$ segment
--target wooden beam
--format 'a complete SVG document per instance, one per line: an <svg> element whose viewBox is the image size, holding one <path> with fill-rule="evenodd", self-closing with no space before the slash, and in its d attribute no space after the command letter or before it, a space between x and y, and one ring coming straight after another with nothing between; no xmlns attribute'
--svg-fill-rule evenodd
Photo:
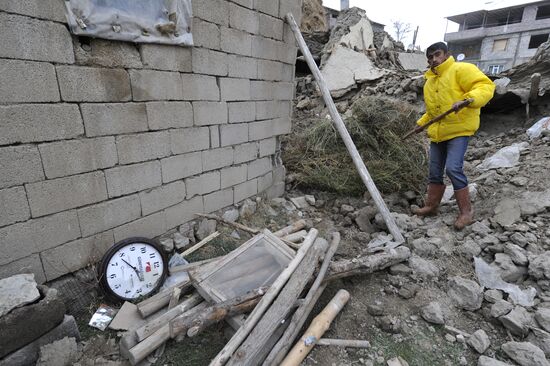
<svg viewBox="0 0 550 366"><path fill-rule="evenodd" d="M258 234L261 231L258 229L254 229L241 224L236 222L232 222L224 219L223 218L216 215L211 214L207 214L198 213L194 214L197 216L215 220L222 223L236 228L254 235Z"/></svg>
<svg viewBox="0 0 550 366"><path fill-rule="evenodd" d="M181 254L184 258L202 247L220 235L221 234L217 231L209 235L199 242L190 248L181 253Z"/></svg>
<svg viewBox="0 0 550 366"><path fill-rule="evenodd" d="M180 288L183 292L192 286L190 281L186 280L167 289L163 290L156 294L148 298L137 304L138 310L142 316L145 318L159 310L168 305L173 292L173 288L176 287Z"/></svg>
<svg viewBox="0 0 550 366"><path fill-rule="evenodd" d="M329 346L345 347L354 348L368 348L370 347L370 343L369 341L361 340L346 340L336 339L320 338L316 343L316 345Z"/></svg>
<svg viewBox="0 0 550 366"><path fill-rule="evenodd" d="M301 219L288 226L285 227L279 230L274 233L273 234L278 237L283 237L293 233L302 229L306 227L306 221L302 219Z"/></svg>
<svg viewBox="0 0 550 366"><path fill-rule="evenodd" d="M224 257L223 256L219 256L219 257L212 258L200 261L190 263L183 265L176 266L169 268L170 275L171 274L181 272L187 272L201 266L206 264L220 259Z"/></svg>
<svg viewBox="0 0 550 366"><path fill-rule="evenodd" d="M288 242L292 242L295 243L300 241L307 235L307 231L305 230L301 230L294 233L292 233L281 238L282 239Z"/></svg>

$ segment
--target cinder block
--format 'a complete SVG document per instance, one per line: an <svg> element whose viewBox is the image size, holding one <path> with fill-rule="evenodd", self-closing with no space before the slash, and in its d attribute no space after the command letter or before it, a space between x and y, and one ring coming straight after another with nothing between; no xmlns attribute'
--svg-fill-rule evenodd
<svg viewBox="0 0 550 366"><path fill-rule="evenodd" d="M254 0L233 0L234 3L238 4L247 8L251 9L253 8Z"/></svg>
<svg viewBox="0 0 550 366"><path fill-rule="evenodd" d="M154 238L165 233L167 230L164 212L159 212L124 225L114 229L115 242L131 237L139 237Z"/></svg>
<svg viewBox="0 0 550 366"><path fill-rule="evenodd" d="M272 199L274 198L283 196L285 192L285 183L283 182L279 182L274 184L265 191L265 192L267 199Z"/></svg>
<svg viewBox="0 0 550 366"><path fill-rule="evenodd" d="M0 39L0 57L62 63L74 63L74 53L71 38L68 29L62 24L30 18L25 16L4 13L0 13L0 33L2 36Z"/></svg>
<svg viewBox="0 0 550 366"><path fill-rule="evenodd" d="M247 179L247 164L241 164L243 165L234 166L225 168L220 170L221 176L221 187L222 189L233 186L237 184L245 182Z"/></svg>
<svg viewBox="0 0 550 366"><path fill-rule="evenodd" d="M274 182L285 182L286 172L286 168L282 165L278 166L273 169L273 178Z"/></svg>
<svg viewBox="0 0 550 366"><path fill-rule="evenodd" d="M4 103L8 104L13 103L26 103L59 102L60 98L59 90L54 66L48 63L0 59L0 96L0 100Z"/></svg>
<svg viewBox="0 0 550 366"><path fill-rule="evenodd" d="M18 143L49 141L61 139L67 139L74 138L84 133L83 122L77 105L69 104L26 104L22 105L0 106L0 145Z"/></svg>
<svg viewBox="0 0 550 366"><path fill-rule="evenodd" d="M204 210L207 214L229 206L233 204L234 200L233 193L233 188L228 188L230 189L221 190L204 196Z"/></svg>
<svg viewBox="0 0 550 366"><path fill-rule="evenodd" d="M151 188L161 185L161 169L159 160L149 162L112 168L105 171L105 175L107 183L107 189L110 198L132 193Z"/></svg>
<svg viewBox="0 0 550 366"><path fill-rule="evenodd" d="M259 30L259 34L265 37L272 38L278 40L282 40L283 36L283 22L281 19L275 18L271 16L263 14L260 14Z"/></svg>
<svg viewBox="0 0 550 366"><path fill-rule="evenodd" d="M30 207L33 218L59 212L86 205L102 201L107 199L107 190L103 171L95 172L29 184L26 187Z"/></svg>
<svg viewBox="0 0 550 366"><path fill-rule="evenodd" d="M137 194L116 199L111 200L94 205L79 209L77 213L83 237L99 233L135 220L141 217L141 213L140 200Z"/></svg>
<svg viewBox="0 0 550 366"><path fill-rule="evenodd" d="M27 0L23 1L19 0L2 0L0 3L0 10L6 12L19 14L41 19L51 20L57 22L66 23L64 1L58 0Z"/></svg>
<svg viewBox="0 0 550 366"><path fill-rule="evenodd" d="M219 126L215 125L216 126L209 126L210 132L210 147L211 149L220 147L220 133Z"/></svg>
<svg viewBox="0 0 550 366"><path fill-rule="evenodd" d="M164 211L165 215L167 229L171 229L196 218L195 213L204 213L203 197L199 196L192 199L183 202L173 206L169 208Z"/></svg>
<svg viewBox="0 0 550 366"><path fill-rule="evenodd" d="M102 137L104 138L87 139L63 141L39 145L39 149L46 176L49 179L67 176L111 167L117 164L117 154L114 137Z"/></svg>
<svg viewBox="0 0 550 366"><path fill-rule="evenodd" d="M96 39L80 37L74 37L73 42L76 60L76 64L90 66L101 66L109 68L124 68L141 69L143 66L140 54L135 44L126 42L112 40Z"/></svg>
<svg viewBox="0 0 550 366"><path fill-rule="evenodd" d="M85 267L90 264L97 263L105 253L114 243L113 231L109 231L101 234L67 243L45 251L40 254L47 280L50 281L57 278Z"/></svg>
<svg viewBox="0 0 550 366"><path fill-rule="evenodd" d="M193 102L194 117L194 121L196 126L200 126L222 124L226 124L228 121L228 110L226 102Z"/></svg>
<svg viewBox="0 0 550 366"><path fill-rule="evenodd" d="M84 122L86 129L86 135L90 137L99 136L147 131L148 129L146 105L142 103L114 103L110 104L82 104L80 105Z"/></svg>
<svg viewBox="0 0 550 366"><path fill-rule="evenodd" d="M258 79L264 80L275 81L282 80L284 75L283 74L283 63L275 61L267 60L258 60Z"/></svg>
<svg viewBox="0 0 550 366"><path fill-rule="evenodd" d="M220 78L220 85L221 97L222 101L245 101L250 100L250 80L246 79L230 78Z"/></svg>
<svg viewBox="0 0 550 366"><path fill-rule="evenodd" d="M248 178L249 180L260 176L266 174L272 170L272 162L270 158L269 157L265 157L265 158L258 159L253 161L248 164Z"/></svg>
<svg viewBox="0 0 550 366"><path fill-rule="evenodd" d="M258 147L256 142L251 142L253 143L248 143L240 145L234 146L234 164L238 164L256 159L258 154Z"/></svg>
<svg viewBox="0 0 550 366"><path fill-rule="evenodd" d="M225 0L213 0L209 1L199 0L192 0L193 16L207 21L221 25L228 25L229 21L229 2Z"/></svg>
<svg viewBox="0 0 550 366"><path fill-rule="evenodd" d="M0 210L0 227L12 224L18 222L25 221L30 218L30 212L24 187L15 187L7 189L0 190L0 201L2 204L2 210Z"/></svg>
<svg viewBox="0 0 550 366"><path fill-rule="evenodd" d="M253 79L257 79L257 59L249 57L240 56L234 55L227 55L229 61L228 74L231 77Z"/></svg>
<svg viewBox="0 0 550 366"><path fill-rule="evenodd" d="M150 44L142 44L140 49L144 68L147 68L157 70L177 71L184 72L190 72L192 69L192 49L188 47L178 47L170 45Z"/></svg>
<svg viewBox="0 0 550 366"><path fill-rule="evenodd" d="M262 192L266 190L273 185L273 176L272 172L270 172L258 178L258 192Z"/></svg>
<svg viewBox="0 0 550 366"><path fill-rule="evenodd" d="M274 94L275 82L265 81L251 80L251 100L262 100L269 101L274 100Z"/></svg>
<svg viewBox="0 0 550 366"><path fill-rule="evenodd" d="M159 71L151 70L130 70L130 76L133 98L136 101L169 100L183 100L183 93L180 75L178 72Z"/></svg>
<svg viewBox="0 0 550 366"><path fill-rule="evenodd" d="M297 46L297 44L295 36L289 24L286 23L286 20L283 24L283 42L288 45L293 46Z"/></svg>
<svg viewBox="0 0 550 366"><path fill-rule="evenodd" d="M0 189L32 182L40 181L44 179L44 175L38 150L35 146L24 145L18 146L0 148Z"/></svg>
<svg viewBox="0 0 550 366"><path fill-rule="evenodd" d="M211 50L203 48L193 48L193 72L195 73L222 76L228 76L228 58L226 53Z"/></svg>
<svg viewBox="0 0 550 366"><path fill-rule="evenodd" d="M256 106L255 102L233 102L228 104L228 122L231 123L248 122L256 120Z"/></svg>
<svg viewBox="0 0 550 366"><path fill-rule="evenodd" d="M291 82L294 80L295 74L295 66L293 65L287 64L283 64L282 74L281 81Z"/></svg>
<svg viewBox="0 0 550 366"><path fill-rule="evenodd" d="M146 104L147 118L150 130L160 130L174 128L191 127L193 124L193 112L191 103L187 102L148 102Z"/></svg>
<svg viewBox="0 0 550 366"><path fill-rule="evenodd" d="M169 131L162 131L160 132L154 132L132 135L117 136L116 143L118 154L120 164L127 164L151 160L165 157L170 155L170 135Z"/></svg>
<svg viewBox="0 0 550 366"><path fill-rule="evenodd" d="M39 254L34 254L17 260L5 265L0 265L0 279L10 277L17 274L34 273L35 277L35 281L39 284L46 282L46 278L44 272L41 260Z"/></svg>
<svg viewBox="0 0 550 366"><path fill-rule="evenodd" d="M254 0L254 8L259 11L263 13L268 14L274 17L279 17L279 0Z"/></svg>
<svg viewBox="0 0 550 366"><path fill-rule="evenodd" d="M202 152L203 168L204 171L208 171L228 166L233 164L233 147L226 147L224 148L215 149L207 150Z"/></svg>
<svg viewBox="0 0 550 366"><path fill-rule="evenodd" d="M274 99L278 100L289 101L294 99L295 88L293 83L289 82L275 82L274 85L273 95Z"/></svg>
<svg viewBox="0 0 550 366"><path fill-rule="evenodd" d="M220 44L221 50L229 53L242 55L247 56L251 56L252 38L250 34L233 28L221 27L221 42Z"/></svg>
<svg viewBox="0 0 550 366"><path fill-rule="evenodd" d="M254 36L252 42L252 56L261 59L276 60L280 59L281 50L280 44L284 43L272 39L261 36Z"/></svg>
<svg viewBox="0 0 550 366"><path fill-rule="evenodd" d="M259 156L262 157L269 156L275 154L277 145L276 137L272 137L272 138L261 140L259 146Z"/></svg>
<svg viewBox="0 0 550 366"><path fill-rule="evenodd" d="M292 65L295 65L297 54L297 47L292 45L280 42L278 45L279 45L279 49L278 51L279 55L277 59L278 60L284 63Z"/></svg>
<svg viewBox="0 0 550 366"><path fill-rule="evenodd" d="M258 189L257 178L249 181L239 184L234 187L234 203L238 203L242 201L247 198L254 196L258 193Z"/></svg>
<svg viewBox="0 0 550 366"><path fill-rule="evenodd" d="M190 128L170 130L170 143L172 154L178 154L209 149L210 145L210 132L208 127L200 127L198 128Z"/></svg>
<svg viewBox="0 0 550 366"><path fill-rule="evenodd" d="M112 102L129 101L132 95L130 87L130 81L126 70L118 69L97 68L78 66L56 66L57 75L63 101L84 102Z"/></svg>
<svg viewBox="0 0 550 366"><path fill-rule="evenodd" d="M174 156L161 160L162 168L162 181L165 183L202 173L202 154L198 152Z"/></svg>
<svg viewBox="0 0 550 366"><path fill-rule="evenodd" d="M249 140L251 141L264 139L279 135L286 134L290 132L291 126L290 117L282 118L250 123L249 126Z"/></svg>
<svg viewBox="0 0 550 366"><path fill-rule="evenodd" d="M190 198L194 197L196 195L202 195L216 191L220 189L220 171L215 171L207 173L194 177L185 179L187 193L187 197Z"/></svg>
<svg viewBox="0 0 550 366"><path fill-rule="evenodd" d="M284 19L287 13L292 13L295 20L297 24L301 24L302 12L302 0L280 0L279 15L280 18Z"/></svg>
<svg viewBox="0 0 550 366"><path fill-rule="evenodd" d="M205 101L220 101L220 92L216 77L194 74L181 74L183 86L183 93L184 99L192 101L196 100Z"/></svg>
<svg viewBox="0 0 550 366"><path fill-rule="evenodd" d="M197 47L210 48L208 49L220 50L220 41L221 35L219 26L213 23L207 22L195 17L193 19L193 25L192 29L194 46Z"/></svg>
<svg viewBox="0 0 550 366"><path fill-rule="evenodd" d="M231 28L233 28L245 31L249 33L256 34L259 32L259 14L254 11L240 6L236 4L231 3L229 6L229 24Z"/></svg>
<svg viewBox="0 0 550 366"><path fill-rule="evenodd" d="M0 229L0 266L28 256L54 247L80 237L80 231L76 211L72 210L53 215L8 226Z"/></svg>
<svg viewBox="0 0 550 366"><path fill-rule="evenodd" d="M282 117L289 117L291 110L291 101L261 101L256 103L256 119L259 120L270 119Z"/></svg>
<svg viewBox="0 0 550 366"><path fill-rule="evenodd" d="M233 124L220 126L221 144L222 147L239 144L246 142L248 142L248 123L243 123L241 124Z"/></svg>
<svg viewBox="0 0 550 366"><path fill-rule="evenodd" d="M160 211L175 204L182 202L186 196L186 191L184 181L177 181L172 183L164 185L158 188L157 188L139 193L143 215L148 215L154 212Z"/></svg>

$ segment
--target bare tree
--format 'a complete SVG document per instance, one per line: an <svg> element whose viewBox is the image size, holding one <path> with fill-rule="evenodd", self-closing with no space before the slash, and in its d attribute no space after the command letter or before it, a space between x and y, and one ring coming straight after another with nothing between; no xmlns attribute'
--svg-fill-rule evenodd
<svg viewBox="0 0 550 366"><path fill-rule="evenodd" d="M407 34L411 32L411 25L410 23L406 23L399 20L393 20L392 23L393 30L395 34L396 40L399 42L403 42Z"/></svg>

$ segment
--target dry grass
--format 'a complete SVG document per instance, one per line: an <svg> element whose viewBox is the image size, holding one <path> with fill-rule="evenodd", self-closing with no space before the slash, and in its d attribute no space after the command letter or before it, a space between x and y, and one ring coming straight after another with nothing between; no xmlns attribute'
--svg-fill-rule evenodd
<svg viewBox="0 0 550 366"><path fill-rule="evenodd" d="M363 97L353 104L351 117L345 119L346 126L379 190L385 193L410 190L417 191L424 186L427 172L427 146L422 137L414 136L403 142L400 137L414 127L418 114L412 106L406 103L374 97ZM288 170L296 175L298 183L302 186L332 191L343 194L360 195L364 192L365 188L343 143L331 121L323 119L312 125L303 127L286 137L283 158Z"/></svg>

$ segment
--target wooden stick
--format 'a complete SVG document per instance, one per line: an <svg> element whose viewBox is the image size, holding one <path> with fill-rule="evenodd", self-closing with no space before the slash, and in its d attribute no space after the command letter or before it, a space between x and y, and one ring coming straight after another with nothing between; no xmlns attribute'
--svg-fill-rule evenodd
<svg viewBox="0 0 550 366"><path fill-rule="evenodd" d="M346 146L361 177L375 203L395 241L400 242L405 241L382 197L370 175L337 109L324 79L310 52L296 23L292 14L288 12L286 19L295 35L299 47L306 60L309 67L315 77L334 124Z"/></svg>
<svg viewBox="0 0 550 366"><path fill-rule="evenodd" d="M211 362L209 366L220 366L225 364L255 326L275 298L279 293L284 285L302 260L309 249L313 244L318 234L317 230L312 228L309 232L301 247L294 258L273 283L270 288L259 303L248 317L245 323L239 329L225 346Z"/></svg>
<svg viewBox="0 0 550 366"><path fill-rule="evenodd" d="M302 219L301 220L294 222L294 223L279 230L274 233L273 234L278 237L283 237L300 230L306 227L306 221Z"/></svg>
<svg viewBox="0 0 550 366"><path fill-rule="evenodd" d="M222 223L236 228L254 235L258 234L261 230L251 228L236 222L232 222L224 219L223 218L216 215L211 214L207 214L197 213L194 215L201 217L203 217L215 220Z"/></svg>
<svg viewBox="0 0 550 366"><path fill-rule="evenodd" d="M283 366L298 366L305 358L315 344L315 342L310 343L309 340L312 339L316 340L321 338L321 337L329 328L331 323L348 301L351 295L345 290L339 290L338 292L321 313L314 318L311 324L302 337L296 344L280 365Z"/></svg>
<svg viewBox="0 0 550 366"><path fill-rule="evenodd" d="M181 272L187 272L201 266L206 264L220 259L224 257L223 256L219 256L219 257L212 258L200 261L190 263L183 265L176 266L169 268L170 275L171 274Z"/></svg>
<svg viewBox="0 0 550 366"><path fill-rule="evenodd" d="M202 247L220 235L221 234L217 231L213 233L212 233L196 244L182 253L180 254L184 257L188 256L189 255Z"/></svg>
<svg viewBox="0 0 550 366"><path fill-rule="evenodd" d="M172 295L173 288L176 287L180 288L183 292L187 289L191 287L191 281L187 280L167 289L163 290L151 297L137 304L138 310L144 319L145 318L152 314L161 309L169 304L170 299Z"/></svg>
<svg viewBox="0 0 550 366"><path fill-rule="evenodd" d="M272 349L266 359L263 365L279 365L290 349L294 340L298 335L318 299L327 285L322 284L333 256L336 252L340 243L341 239L339 232L333 232L331 244L326 254L316 279L315 280L302 303L298 308L291 319L288 327L277 343Z"/></svg>
<svg viewBox="0 0 550 366"><path fill-rule="evenodd" d="M285 236L280 239L282 239L288 242L292 242L295 243L300 241L307 235L307 231L306 230L302 230Z"/></svg>
<svg viewBox="0 0 550 366"><path fill-rule="evenodd" d="M180 297L181 293L181 289L177 287L174 287L172 295L169 302L168 308L169 310L173 308L178 304Z"/></svg>
<svg viewBox="0 0 550 366"><path fill-rule="evenodd" d="M369 341L359 340L346 340L334 339L322 338L317 341L316 345L329 346L345 347L356 348L368 348L370 347L370 343Z"/></svg>

